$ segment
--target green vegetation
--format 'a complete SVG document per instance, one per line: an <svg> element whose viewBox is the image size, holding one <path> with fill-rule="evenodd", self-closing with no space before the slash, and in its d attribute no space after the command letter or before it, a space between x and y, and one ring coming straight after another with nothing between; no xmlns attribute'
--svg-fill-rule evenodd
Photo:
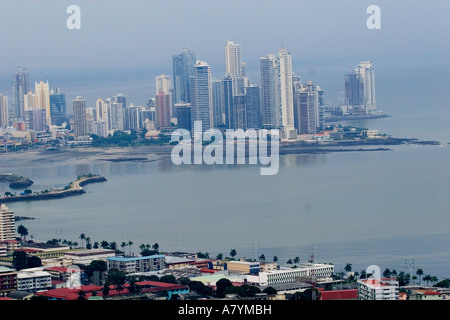
<svg viewBox="0 0 450 320"><path fill-rule="evenodd" d="M35 256L28 256L25 252L21 251L14 251L13 255L12 256L13 260L12 261L13 267L17 270L22 270L22 269L38 267L42 265L41 260L39 257Z"/></svg>
<svg viewBox="0 0 450 320"><path fill-rule="evenodd" d="M145 139L145 133L138 134L138 132L133 130L129 133L121 131L117 131L112 135L108 135L107 137L103 137L95 135L91 135L92 140L93 138L92 145L94 147L120 147L133 146L156 145L164 145L170 143L170 135L159 134L158 138Z"/></svg>

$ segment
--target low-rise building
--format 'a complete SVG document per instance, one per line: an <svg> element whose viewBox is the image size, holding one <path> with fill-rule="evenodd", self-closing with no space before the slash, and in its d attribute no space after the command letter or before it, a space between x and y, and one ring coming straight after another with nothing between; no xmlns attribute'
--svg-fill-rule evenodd
<svg viewBox="0 0 450 320"><path fill-rule="evenodd" d="M308 264L298 268L284 268L279 270L275 270L263 272L260 272L256 275L247 275L247 283L262 286L270 286L276 284L288 283L301 281L305 282L305 278L309 281L316 282L323 278L327 278L331 276L334 272L334 265L324 264Z"/></svg>
<svg viewBox="0 0 450 320"><path fill-rule="evenodd" d="M445 293L440 292L430 289L419 289L415 290L412 290L410 294L409 295L409 300L446 300L447 296Z"/></svg>
<svg viewBox="0 0 450 320"><path fill-rule="evenodd" d="M17 289L17 272L13 269L7 267L1 266L0 267L0 296L3 296L10 292L11 292Z"/></svg>
<svg viewBox="0 0 450 320"><path fill-rule="evenodd" d="M396 279L392 278L387 278L383 279L361 279L357 280L358 300L399 300L399 283Z"/></svg>
<svg viewBox="0 0 450 320"><path fill-rule="evenodd" d="M153 255L152 256L136 257L111 257L107 258L107 266L108 270L113 269L117 269L124 272L127 274L137 273L144 272L157 271L161 270L165 268L165 255Z"/></svg>
<svg viewBox="0 0 450 320"><path fill-rule="evenodd" d="M69 251L64 253L63 264L66 266L74 265L76 264L89 265L92 261L97 260L101 260L105 261L111 257L115 257L115 250L101 249L91 249L89 250L77 250Z"/></svg>
<svg viewBox="0 0 450 320"><path fill-rule="evenodd" d="M248 274L249 273L258 273L260 270L260 262L256 262L238 261L228 261L226 264L226 269L231 272L242 273Z"/></svg>
<svg viewBox="0 0 450 320"><path fill-rule="evenodd" d="M52 287L51 274L45 271L40 268L33 268L31 269L24 269L19 271L17 275L17 290L22 291L35 292L41 290L46 290Z"/></svg>

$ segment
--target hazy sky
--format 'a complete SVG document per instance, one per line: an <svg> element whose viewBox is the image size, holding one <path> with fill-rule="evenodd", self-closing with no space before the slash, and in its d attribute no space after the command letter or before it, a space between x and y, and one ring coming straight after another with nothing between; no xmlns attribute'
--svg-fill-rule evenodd
<svg viewBox="0 0 450 320"><path fill-rule="evenodd" d="M242 0L163 0L153 1L121 0L58 1L40 0L36 1L0 0L0 40L1 48L0 73L10 73L17 64L38 64L42 68L67 70L93 68L166 66L171 69L171 56L186 47L196 52L198 57L223 70L224 44L227 39L241 44L243 57L250 67L258 65L260 56L277 51L281 43L292 53L294 66L314 60L346 60L356 63L364 57L368 59L399 57L406 59L427 56L448 55L450 51L448 39L450 35L448 18L450 7L450 1L362 1ZM367 15L366 10L371 3L381 7L381 30L369 30L366 26ZM67 15L66 10L70 4L77 4L81 10L81 30L69 30L66 26Z"/></svg>

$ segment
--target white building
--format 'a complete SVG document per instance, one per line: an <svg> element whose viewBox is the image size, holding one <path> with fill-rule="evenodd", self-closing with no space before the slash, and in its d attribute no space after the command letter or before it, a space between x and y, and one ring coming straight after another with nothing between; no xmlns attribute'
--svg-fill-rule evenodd
<svg viewBox="0 0 450 320"><path fill-rule="evenodd" d="M334 272L334 265L322 264L309 264L303 266L299 268L291 268L276 270L261 272L257 275L247 275L247 282L251 284L262 286L268 286L276 284L290 283L295 282L301 281L305 278L310 278L316 280L323 278L329 278Z"/></svg>
<svg viewBox="0 0 450 320"><path fill-rule="evenodd" d="M360 279L357 281L358 291L358 300L399 300L399 283L394 279Z"/></svg>
<svg viewBox="0 0 450 320"><path fill-rule="evenodd" d="M13 240L15 239L15 223L14 212L9 210L6 205L2 204L0 206L0 241L4 241Z"/></svg>
<svg viewBox="0 0 450 320"><path fill-rule="evenodd" d="M51 278L51 274L47 272L42 270L42 268L34 268L32 269L24 269L18 272L17 275L18 282L17 286L17 290L21 291L25 291L34 292L41 290L49 290L52 286Z"/></svg>
<svg viewBox="0 0 450 320"><path fill-rule="evenodd" d="M106 261L110 257L115 257L115 251L106 249L91 249L89 250L83 250L66 252L64 255L63 264L66 266L80 264L85 265L89 265L92 261L97 260L101 260Z"/></svg>
<svg viewBox="0 0 450 320"><path fill-rule="evenodd" d="M356 73L360 80L363 84L363 103L366 108L366 112L369 113L374 112L376 109L375 85L375 73L374 68L371 61L361 61L356 68Z"/></svg>
<svg viewBox="0 0 450 320"><path fill-rule="evenodd" d="M242 61L241 52L241 48L240 44L237 44L232 41L227 41L225 47L225 56L226 76L233 77L241 77L245 76L245 69L244 65Z"/></svg>
<svg viewBox="0 0 450 320"><path fill-rule="evenodd" d="M290 53L287 52L285 48L280 48L278 53L279 69L279 79L281 106L281 115L282 119L283 133L282 137L285 139L296 139L297 136L295 127L294 114L293 89L293 84L292 80L293 76L292 67L292 59Z"/></svg>

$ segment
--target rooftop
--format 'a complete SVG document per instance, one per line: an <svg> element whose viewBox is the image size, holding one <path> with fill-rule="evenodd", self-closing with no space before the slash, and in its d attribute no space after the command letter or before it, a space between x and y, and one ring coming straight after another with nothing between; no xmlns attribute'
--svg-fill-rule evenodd
<svg viewBox="0 0 450 320"><path fill-rule="evenodd" d="M142 260L149 259L162 258L166 257L163 255L154 255L150 256L146 256L138 257L139 256L133 257L108 257L107 260L120 261L127 261Z"/></svg>

